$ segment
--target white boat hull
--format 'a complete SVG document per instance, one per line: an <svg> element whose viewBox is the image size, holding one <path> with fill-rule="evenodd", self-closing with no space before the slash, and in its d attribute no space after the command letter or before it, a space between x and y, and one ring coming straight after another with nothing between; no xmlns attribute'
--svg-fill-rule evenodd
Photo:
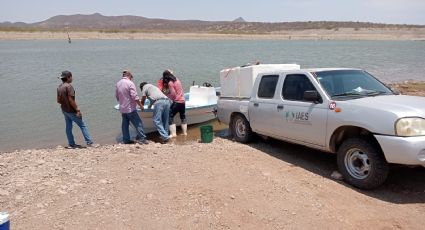
<svg viewBox="0 0 425 230"><path fill-rule="evenodd" d="M201 123L211 120L215 119L216 117L215 113L216 105L208 105L208 106L188 108L186 108L186 116L187 124L189 125ZM153 112L151 111L145 111L143 112L139 112L140 115L142 120L145 133L155 132L156 130L155 125L154 127L152 116L153 118ZM181 126L181 121L178 113L174 118L174 121L177 126Z"/></svg>
<svg viewBox="0 0 425 230"><path fill-rule="evenodd" d="M202 123L216 118L216 110L217 102L216 89L214 88L195 86L191 86L191 92L185 94L186 104L186 110L185 110L187 125ZM141 111L139 107L138 110L142 120L145 133L155 132L156 130L152 119L153 115L153 108L148 109L149 100L145 101L144 111ZM181 122L179 114L175 114L174 121L177 126L181 126ZM114 109L119 110L119 105L116 105ZM192 95L192 98L189 96Z"/></svg>

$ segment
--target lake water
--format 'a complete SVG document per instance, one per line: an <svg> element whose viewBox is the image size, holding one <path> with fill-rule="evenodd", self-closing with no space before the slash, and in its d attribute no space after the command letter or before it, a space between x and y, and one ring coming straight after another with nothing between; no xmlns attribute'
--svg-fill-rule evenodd
<svg viewBox="0 0 425 230"><path fill-rule="evenodd" d="M56 101L56 89L60 82L57 78L62 70L70 70L75 78L73 84L76 91L76 99L96 143L114 143L120 132L121 116L112 107L117 103L114 96L115 84L120 78L122 69L130 69L135 77L136 86L142 81L155 82L165 69L172 69L181 80L187 90L194 80L198 85L207 82L219 87L219 72L222 68L237 66L258 60L264 63L298 63L304 68L313 67L352 67L365 69L384 82L395 82L407 80L425 80L425 42L413 41L275 41L263 40L259 41L193 40L164 41L160 40L75 40L71 45L64 41L0 41L0 96L1 100L0 119L0 151L10 151L15 149L49 147L66 144L63 116ZM78 143L83 143L79 128L74 125L74 134Z"/></svg>

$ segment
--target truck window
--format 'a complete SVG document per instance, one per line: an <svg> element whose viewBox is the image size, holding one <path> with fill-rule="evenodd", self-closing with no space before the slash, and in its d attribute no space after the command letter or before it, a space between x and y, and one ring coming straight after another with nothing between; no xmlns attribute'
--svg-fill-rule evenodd
<svg viewBox="0 0 425 230"><path fill-rule="evenodd" d="M315 88L308 78L308 77L302 74L292 74L286 76L284 84L282 90L282 97L286 100L294 100L303 101L304 96L304 92L308 90L316 90Z"/></svg>
<svg viewBox="0 0 425 230"><path fill-rule="evenodd" d="M360 70L330 70L328 71L322 71L313 73L318 81L323 87L326 91L329 96L333 97L336 95L349 93L350 95L355 94L363 96L368 96L369 93L373 96L377 95L374 93L388 94L392 95L392 92L376 78L364 71Z"/></svg>
<svg viewBox="0 0 425 230"><path fill-rule="evenodd" d="M279 77L279 75L265 75L263 76L262 77L259 86L258 93L258 97L263 98L273 98L275 93L276 87Z"/></svg>

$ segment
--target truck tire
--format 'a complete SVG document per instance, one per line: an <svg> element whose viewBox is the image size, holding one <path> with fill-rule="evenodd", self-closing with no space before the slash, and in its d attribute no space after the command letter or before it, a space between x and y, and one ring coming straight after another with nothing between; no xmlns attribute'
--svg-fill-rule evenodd
<svg viewBox="0 0 425 230"><path fill-rule="evenodd" d="M237 114L232 120L230 129L231 129L232 134L237 142L246 143L250 142L252 140L253 136L254 135L252 131L249 123L245 117L243 115Z"/></svg>
<svg viewBox="0 0 425 230"><path fill-rule="evenodd" d="M360 189L372 189L378 187L384 183L389 173L389 165L383 155L379 147L372 143L360 138L351 138L344 141L338 150L337 155L337 161L338 167L346 182Z"/></svg>

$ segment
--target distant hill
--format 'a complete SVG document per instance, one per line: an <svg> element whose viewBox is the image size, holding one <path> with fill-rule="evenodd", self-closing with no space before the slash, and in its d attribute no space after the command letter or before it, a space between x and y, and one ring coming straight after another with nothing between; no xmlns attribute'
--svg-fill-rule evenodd
<svg viewBox="0 0 425 230"><path fill-rule="evenodd" d="M342 28L351 28L355 29L366 28L425 28L425 25L413 25L385 24L362 22L346 22L324 21L292 22L267 23L259 22L246 22L242 17L238 18L233 21L212 21L190 20L178 20L156 19L128 15L124 16L106 16L96 13L95 14L87 15L78 14L74 15L58 15L41 22L27 24L22 22L13 23L9 22L0 23L0 30L86 30L109 31L165 32L183 32L206 33L257 33L257 34L278 32L288 30L322 29L335 30Z"/></svg>
<svg viewBox="0 0 425 230"><path fill-rule="evenodd" d="M233 20L233 22L247 22L241 17L236 18L238 19Z"/></svg>

